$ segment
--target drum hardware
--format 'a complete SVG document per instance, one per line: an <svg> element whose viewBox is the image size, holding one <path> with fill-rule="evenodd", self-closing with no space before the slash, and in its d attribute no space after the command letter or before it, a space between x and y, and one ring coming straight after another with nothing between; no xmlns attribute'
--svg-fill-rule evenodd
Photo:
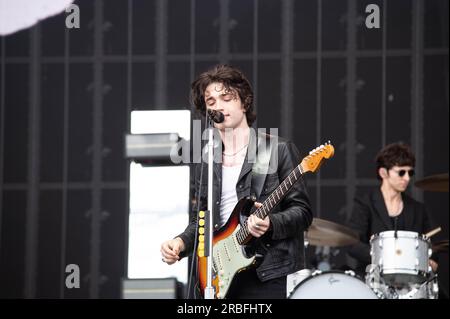
<svg viewBox="0 0 450 319"><path fill-rule="evenodd" d="M431 254L430 240L423 235L420 235L414 232L402 231L387 231L374 235L371 240L371 252L372 264L380 266L380 276L385 280L387 284L397 287L407 285L412 282L415 283L423 283L426 279L431 270L428 261ZM397 233L397 238L395 238L395 233Z"/></svg>
<svg viewBox="0 0 450 319"><path fill-rule="evenodd" d="M419 286L415 285L415 286L410 287L410 291L404 295L400 295L400 299L437 299L438 295L438 290L437 275L435 275L423 283Z"/></svg>
<svg viewBox="0 0 450 319"><path fill-rule="evenodd" d="M376 288L372 287L373 291L378 295L380 299L436 299L438 298L439 288L438 290L437 276L435 276L421 284L412 284L408 287L396 288L392 286L384 285L380 285Z"/></svg>
<svg viewBox="0 0 450 319"><path fill-rule="evenodd" d="M380 298L393 299L433 299L437 298L439 289L438 288L437 275L433 274L429 262L429 258L432 253L430 237L441 230L437 227L436 229L424 235L413 232L405 231L387 231L376 234L370 239L372 264L366 270L366 283Z"/></svg>
<svg viewBox="0 0 450 319"><path fill-rule="evenodd" d="M297 273L289 275L291 279L287 286L287 294L289 299L307 299L311 298L326 299L355 299L359 298L382 299L434 299L438 297L438 288L437 275L433 275L429 262L429 258L433 252L448 252L448 240L439 242L431 246L430 238L442 230L439 227L423 235L413 232L396 230L383 232L372 236L370 240L372 264L367 267L365 281L358 278L353 271L333 271L329 261L335 247L352 245L358 242L358 236L353 230L335 223L326 220L315 218L311 226L305 234L305 248L309 245L315 246L315 254L317 258L317 270L304 269Z"/></svg>
<svg viewBox="0 0 450 319"><path fill-rule="evenodd" d="M412 283L398 287L393 286L385 283L383 279L379 275L379 270L377 266L373 266L368 272L366 276L366 284L372 289L379 299L437 299L439 291L438 288L437 276L433 276L422 284L418 284Z"/></svg>
<svg viewBox="0 0 450 319"><path fill-rule="evenodd" d="M316 259L314 265L318 270L325 271L331 270L330 253L330 247L328 246L317 246L315 250L315 255Z"/></svg>

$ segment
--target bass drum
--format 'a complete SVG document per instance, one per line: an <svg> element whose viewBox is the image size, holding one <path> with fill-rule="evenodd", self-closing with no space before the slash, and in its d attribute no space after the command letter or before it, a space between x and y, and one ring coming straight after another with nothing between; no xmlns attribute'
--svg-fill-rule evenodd
<svg viewBox="0 0 450 319"><path fill-rule="evenodd" d="M328 271L324 272L316 271L309 277L299 283L289 297L289 299L378 299L374 291L361 280L355 276L354 272L350 271L345 272L339 271Z"/></svg>

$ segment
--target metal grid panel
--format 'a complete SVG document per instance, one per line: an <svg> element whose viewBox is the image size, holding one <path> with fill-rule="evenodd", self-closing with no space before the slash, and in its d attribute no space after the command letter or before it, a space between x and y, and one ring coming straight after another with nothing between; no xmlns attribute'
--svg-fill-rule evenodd
<svg viewBox="0 0 450 319"><path fill-rule="evenodd" d="M116 137L109 140L111 113L123 118L120 127L128 129L128 115L132 109L153 109L173 107L167 103L188 101L184 95L189 87L172 90L173 85L178 87L180 82L171 82L178 70L183 81L192 80L198 72L217 62L235 62L247 69L254 88L260 126L279 127L281 134L294 140L304 153L327 138L334 138L338 157L325 170L309 180L317 216L342 221L348 216L357 188L377 185L375 178L369 177L368 161L382 145L402 135L413 147L417 156L417 171L421 176L432 172L425 167L424 151L434 145L427 137L424 126L424 59L443 58L448 70L448 3L428 4L422 0L390 1L323 0L313 1L283 1L249 0L242 4L242 12L238 12L241 2L237 0L191 0L119 1L78 1L83 16L81 30L60 30L55 21L63 21L60 17L1 40L0 99L0 203L1 210L0 231L5 231L5 196L14 192L27 192L25 266L21 296L32 297L53 293L39 289L38 266L46 255L35 254L36 247L41 247L38 234L43 227L36 221L44 217L37 207L46 207L50 197L41 195L45 191L55 191L60 197L60 274L53 297L98 297L119 296L119 278L109 278L110 270L103 274L102 250L103 244L104 203L116 192L122 192L127 199L127 174L108 175L108 170L128 171L120 150L123 142ZM3 153L9 149L11 131L7 131L12 107L8 85L12 80L8 68L29 70L29 92L27 149L24 153L27 174L9 178L12 166ZM49 155L40 153L46 143L42 99L48 88L39 80L46 76L49 65L62 66L64 95L59 120L63 123L58 158L60 171L54 181L44 173ZM83 259L85 290L75 293L64 288L64 269L70 255ZM365 141L360 133L368 123L358 116L363 112L364 94L378 98L374 104L379 123L378 136ZM382 28L378 30L364 30L364 8L367 3L377 3L382 9ZM397 97L389 80L396 69L410 82L393 88L408 93L406 111L403 104L400 111L392 108ZM73 222L87 237L88 252L83 253L73 243L71 227ZM81 192L89 197L89 205L77 209L70 206ZM311 74L313 92L303 96L306 80L302 73ZM124 210L120 241L126 241L127 215ZM441 16L442 28L437 27L429 17L438 12ZM177 23L173 8L184 8L183 18ZM402 128L390 120L397 118L410 118ZM91 132L78 140L76 131L82 129ZM337 207L321 207L325 197L328 203L336 202ZM375 90L365 91L372 81L378 81ZM340 120L331 127L333 111ZM113 284L102 290L103 282L118 282ZM442 40L432 37L438 29ZM73 162L74 150L81 160ZM422 192L415 192L414 197L423 198ZM407 135L403 135L406 125L410 127ZM447 6L446 14L438 8ZM338 200L345 192L345 202ZM372 69L379 68L375 78ZM10 238L7 231L1 238ZM116 83L118 75L125 77ZM127 260L123 257L123 270Z"/></svg>

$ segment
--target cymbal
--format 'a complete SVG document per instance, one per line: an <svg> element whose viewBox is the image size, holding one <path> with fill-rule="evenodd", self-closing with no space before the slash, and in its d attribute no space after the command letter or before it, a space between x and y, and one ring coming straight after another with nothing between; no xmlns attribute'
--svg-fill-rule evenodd
<svg viewBox="0 0 450 319"><path fill-rule="evenodd" d="M445 174L439 174L426 177L421 180L415 182L415 186L420 188L426 191L441 192L448 192L449 184L448 173L443 173Z"/></svg>
<svg viewBox="0 0 450 319"><path fill-rule="evenodd" d="M437 242L432 245L432 251L435 253L448 253L449 247L449 240L444 240Z"/></svg>
<svg viewBox="0 0 450 319"><path fill-rule="evenodd" d="M326 246L335 247L351 245L355 244L359 241L357 233L349 228L333 222L324 219L314 218L311 225L306 233L306 238L310 245L317 246Z"/></svg>

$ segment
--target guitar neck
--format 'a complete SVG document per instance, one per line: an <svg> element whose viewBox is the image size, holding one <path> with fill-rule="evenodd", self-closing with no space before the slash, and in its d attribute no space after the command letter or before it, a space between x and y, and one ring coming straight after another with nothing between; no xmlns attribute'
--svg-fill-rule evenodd
<svg viewBox="0 0 450 319"><path fill-rule="evenodd" d="M269 196L263 203L261 207L255 210L254 215L263 220L271 211L284 197L288 193L290 189L300 178L303 174L303 171L301 165L298 165ZM237 232L236 236L239 244L243 244L247 242L251 237L251 235L247 228L247 222L246 220L242 228Z"/></svg>

